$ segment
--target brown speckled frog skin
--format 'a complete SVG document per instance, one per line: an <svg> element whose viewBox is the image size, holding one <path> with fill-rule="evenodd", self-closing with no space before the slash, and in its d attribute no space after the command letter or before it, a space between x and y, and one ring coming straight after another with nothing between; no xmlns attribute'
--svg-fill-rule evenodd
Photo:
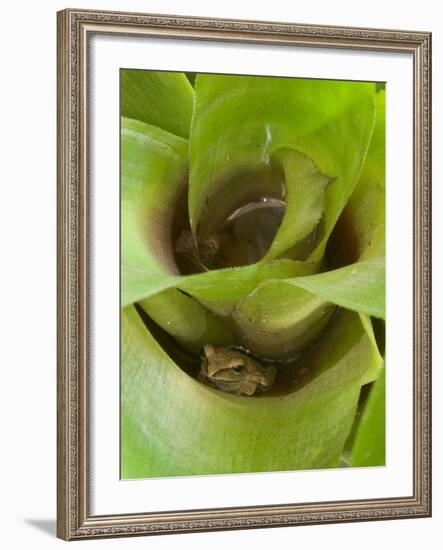
<svg viewBox="0 0 443 550"><path fill-rule="evenodd" d="M225 348L216 348L211 345L205 345L200 374L200 380L223 391L237 395L251 396L255 393L271 389L275 382L277 371L275 367L271 366L264 367L249 356L238 351Z"/></svg>

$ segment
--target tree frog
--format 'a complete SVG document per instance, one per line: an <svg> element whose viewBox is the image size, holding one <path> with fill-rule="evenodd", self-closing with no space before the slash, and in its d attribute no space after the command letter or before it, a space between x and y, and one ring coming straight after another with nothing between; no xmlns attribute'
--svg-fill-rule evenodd
<svg viewBox="0 0 443 550"><path fill-rule="evenodd" d="M223 391L238 395L242 395L251 396L255 393L269 390L273 387L277 373L277 369L273 366L263 366L246 354L236 350L225 348L216 348L209 344L204 346L204 356L202 360L200 375L200 380Z"/></svg>

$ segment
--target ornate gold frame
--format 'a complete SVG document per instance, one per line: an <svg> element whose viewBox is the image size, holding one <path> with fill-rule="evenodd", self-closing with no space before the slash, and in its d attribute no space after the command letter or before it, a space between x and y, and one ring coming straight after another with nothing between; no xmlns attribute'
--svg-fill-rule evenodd
<svg viewBox="0 0 443 550"><path fill-rule="evenodd" d="M431 514L431 252L431 33L306 25L270 22L225 20L174 16L120 13L70 9L58 12L58 361L58 536L66 540L99 537L190 532L385 519L425 517ZM87 55L89 38L94 33L274 44L299 45L412 53L414 61L414 315L414 437L413 496L401 498L200 510L180 512L139 513L129 515L91 516L88 495L88 258L88 196Z"/></svg>

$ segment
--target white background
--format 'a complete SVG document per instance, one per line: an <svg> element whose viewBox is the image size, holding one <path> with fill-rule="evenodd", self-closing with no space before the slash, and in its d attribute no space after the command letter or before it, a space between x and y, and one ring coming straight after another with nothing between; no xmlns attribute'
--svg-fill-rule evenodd
<svg viewBox="0 0 443 550"><path fill-rule="evenodd" d="M1 97L2 119L2 188L0 224L3 257L1 274L2 290L2 386L0 409L2 424L1 483L2 546L13 549L22 547L45 548L61 547L63 543L54 538L55 500L55 136L55 11L68 6L62 2L48 1L44 3L20 3L20 7L3 7ZM434 332L435 336L434 375L434 517L430 519L218 533L82 542L82 546L113 547L197 548L253 545L258 548L274 545L339 548L384 548L394 544L405 549L421 547L436 548L435 538L442 532L443 507L442 474L439 465L443 463L442 419L443 413L441 390L443 378L441 344L442 316L438 309L442 302L441 286L436 283L443 277L441 253L442 215L437 214L434 225ZM441 156L437 154L443 147L441 96L443 92L441 19L437 10L439 3L430 1L393 3L376 0L361 4L346 0L297 2L277 0L267 3L229 1L208 3L196 0L120 1L109 0L93 2L85 0L75 7L299 22L425 30L434 31L434 205L443 205L441 185L443 174Z"/></svg>

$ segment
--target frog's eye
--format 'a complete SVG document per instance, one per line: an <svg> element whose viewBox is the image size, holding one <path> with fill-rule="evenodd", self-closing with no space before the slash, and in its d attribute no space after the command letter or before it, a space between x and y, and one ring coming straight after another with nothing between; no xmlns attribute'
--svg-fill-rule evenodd
<svg viewBox="0 0 443 550"><path fill-rule="evenodd" d="M244 370L245 366L243 362L239 363L236 363L231 366L232 371L236 374L239 374Z"/></svg>

